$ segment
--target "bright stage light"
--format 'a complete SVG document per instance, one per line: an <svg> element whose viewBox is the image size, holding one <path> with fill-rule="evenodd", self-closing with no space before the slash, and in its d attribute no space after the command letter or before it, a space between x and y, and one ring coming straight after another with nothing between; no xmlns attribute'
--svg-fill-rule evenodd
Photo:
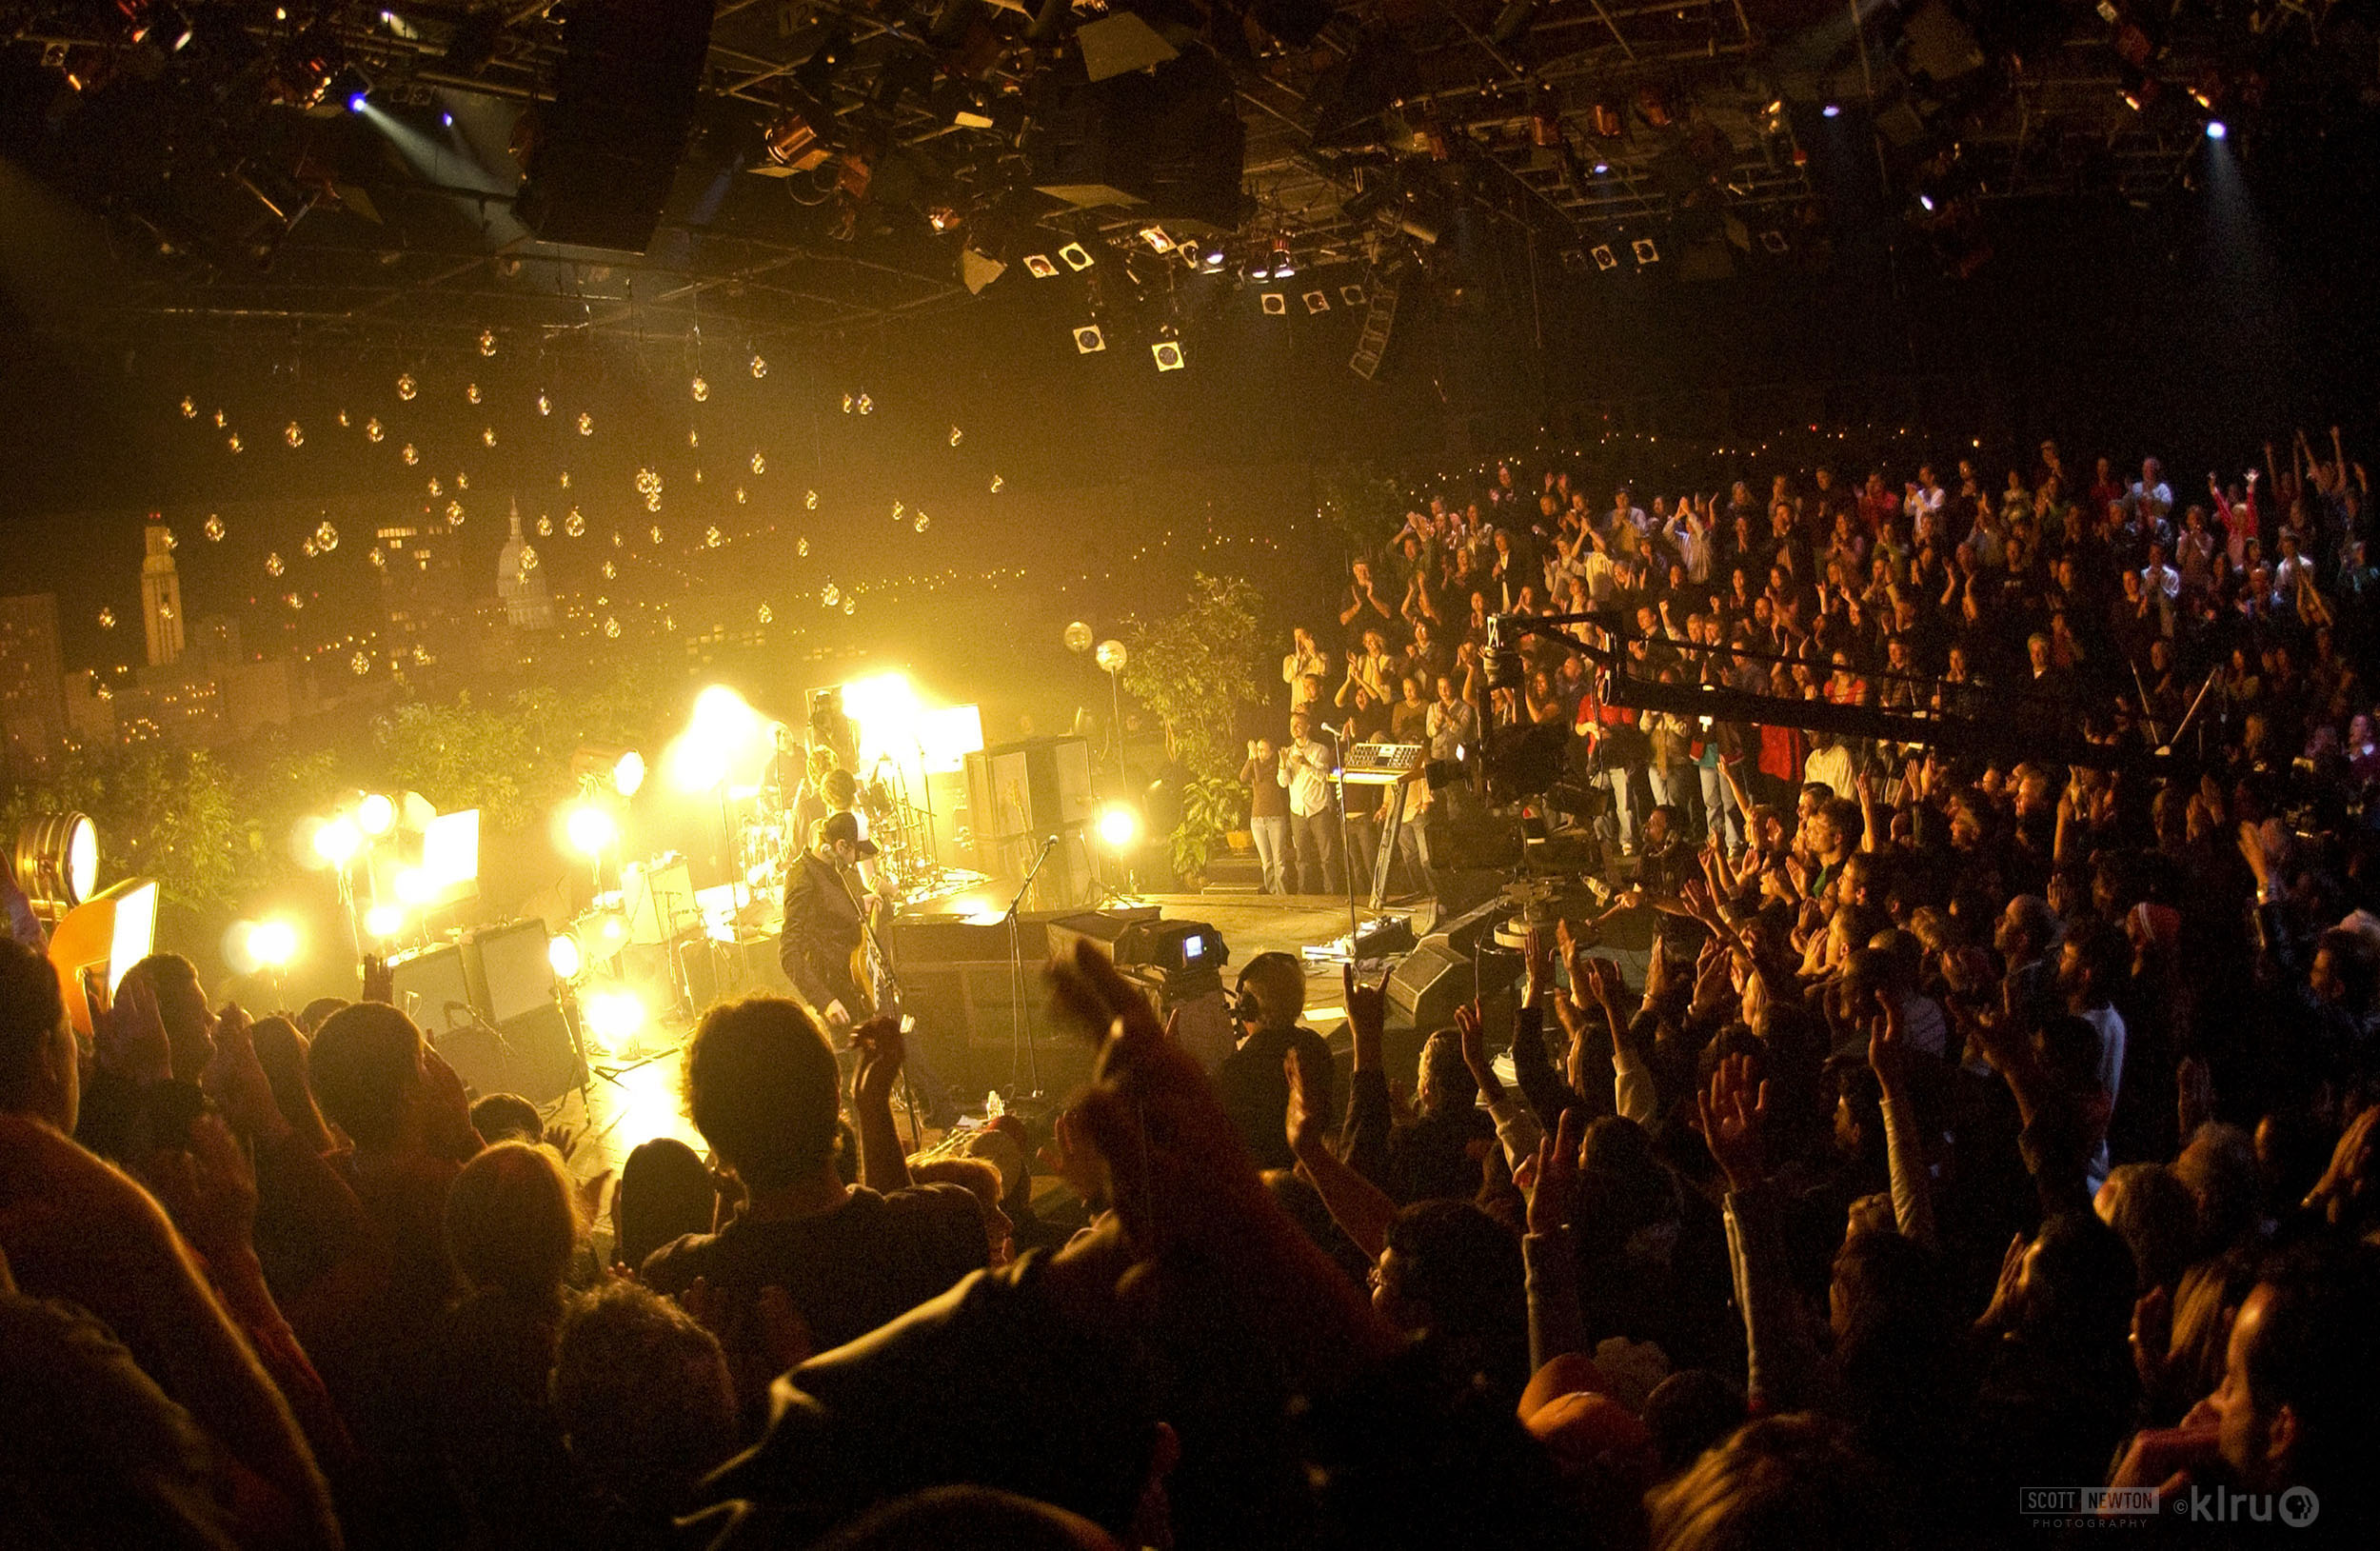
<svg viewBox="0 0 2380 1551"><path fill-rule="evenodd" d="M727 757L724 749L690 729L672 741L664 754L664 768L671 785L681 793L691 796L710 792L725 779L727 772Z"/></svg>
<svg viewBox="0 0 2380 1551"><path fill-rule="evenodd" d="M613 785L622 797L632 797L642 785L646 773L645 760L639 751L629 750L621 755L613 766Z"/></svg>
<svg viewBox="0 0 2380 1551"><path fill-rule="evenodd" d="M842 685L843 706L855 726L857 746L863 766L880 754L914 757L922 744L922 706L914 686L903 672L889 671Z"/></svg>
<svg viewBox="0 0 2380 1551"><path fill-rule="evenodd" d="M633 990L618 985L608 985L590 992L583 1002L586 1026L605 1045L614 1048L635 1039L645 1025L647 1014L644 1002Z"/></svg>
<svg viewBox="0 0 2380 1551"><path fill-rule="evenodd" d="M394 828L398 815L396 804L387 796L376 793L367 795L358 804L355 813L355 824L364 835L374 838L386 836Z"/></svg>
<svg viewBox="0 0 2380 1551"><path fill-rule="evenodd" d="M572 936L563 935L550 938L548 947L549 964L557 977L565 981L575 980L583 966L583 957L578 944Z"/></svg>
<svg viewBox="0 0 2380 1551"><path fill-rule="evenodd" d="M2211 120L2205 128L2208 139L2219 141L2226 139L2228 134L2228 128L2223 120Z"/></svg>
<svg viewBox="0 0 2380 1551"><path fill-rule="evenodd" d="M316 855L335 868L345 868L364 845L364 834L354 821L342 816L325 823L315 830L311 844Z"/></svg>
<svg viewBox="0 0 2380 1551"><path fill-rule="evenodd" d="M1822 116L1831 119L1839 116L1841 109L1838 104L1829 103L1822 108Z"/></svg>
<svg viewBox="0 0 2380 1551"><path fill-rule="evenodd" d="M628 922L617 912L604 912L584 917L573 926L573 936L583 961L603 961L616 956L627 943L629 936Z"/></svg>
<svg viewBox="0 0 2380 1551"><path fill-rule="evenodd" d="M394 903L383 903L372 905L365 914L364 922L367 933L378 940L395 937L404 927L407 917L405 906Z"/></svg>
<svg viewBox="0 0 2380 1551"><path fill-rule="evenodd" d="M1110 804L1101 809L1098 819L1098 832L1102 843L1112 849L1121 850L1130 845L1139 836L1140 825L1140 816L1128 805L1121 804Z"/></svg>
<svg viewBox="0 0 2380 1551"><path fill-rule="evenodd" d="M393 882L394 892L405 904L417 906L428 904L437 893L437 885L428 872L423 867L406 867L396 873Z"/></svg>
<svg viewBox="0 0 2380 1551"><path fill-rule="evenodd" d="M92 897L99 865L95 825L81 813L51 813L30 819L20 828L13 861L17 884L39 911L53 919Z"/></svg>
<svg viewBox="0 0 2380 1551"><path fill-rule="evenodd" d="M570 808L565 821L567 837L572 847L592 859L616 844L619 838L618 825L612 816L601 806L590 803L582 803Z"/></svg>
<svg viewBox="0 0 2380 1551"><path fill-rule="evenodd" d="M614 745L585 745L574 751L571 760L572 776L584 784L605 785L624 798L632 797L642 785L646 774L646 764L642 754L635 749Z"/></svg>
<svg viewBox="0 0 2380 1551"><path fill-rule="evenodd" d="M258 923L249 927L246 941L247 955L262 969L276 971L286 968L298 955L299 936L294 925L286 920L275 919Z"/></svg>

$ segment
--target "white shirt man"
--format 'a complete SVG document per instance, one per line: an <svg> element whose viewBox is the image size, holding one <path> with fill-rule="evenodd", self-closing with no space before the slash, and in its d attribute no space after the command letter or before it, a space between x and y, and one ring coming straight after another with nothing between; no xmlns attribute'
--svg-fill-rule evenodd
<svg viewBox="0 0 2380 1551"><path fill-rule="evenodd" d="M1330 665L1308 630L1301 626L1295 629L1293 650L1283 658L1282 681L1292 687L1294 703L1296 689L1307 674L1327 675Z"/></svg>
<svg viewBox="0 0 2380 1551"><path fill-rule="evenodd" d="M2151 458L2144 461L2141 478L2132 484L2123 501L2126 514L2145 530L2168 518L2172 508L2172 488L2162 480L2159 460Z"/></svg>
<svg viewBox="0 0 2380 1551"><path fill-rule="evenodd" d="M1441 676L1438 681L1438 699L1431 706L1426 721L1431 758L1448 760L1458 759L1458 746L1474 742L1478 726L1477 710L1470 703L1455 696L1452 678Z"/></svg>
<svg viewBox="0 0 2380 1551"><path fill-rule="evenodd" d="M1910 487L1904 502L1904 510L1919 530L1924 530L1929 519L1941 511L1947 495L1929 466L1919 469L1919 479Z"/></svg>

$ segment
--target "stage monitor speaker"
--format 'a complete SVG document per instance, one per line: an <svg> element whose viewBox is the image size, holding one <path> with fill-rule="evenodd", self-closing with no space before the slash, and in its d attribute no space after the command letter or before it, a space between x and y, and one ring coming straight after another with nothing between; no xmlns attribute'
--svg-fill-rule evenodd
<svg viewBox="0 0 2380 1551"><path fill-rule="evenodd" d="M1521 966L1518 955L1491 946L1478 950L1477 958L1436 933L1422 942L1391 971L1385 989L1392 1023L1408 1023L1419 1036L1453 1024L1455 1008L1477 998L1487 1004L1487 1027L1505 1026L1509 1016L1499 1020L1497 1010L1512 1004L1513 982Z"/></svg>
<svg viewBox="0 0 2380 1551"><path fill-rule="evenodd" d="M777 940L763 936L727 943L704 937L681 942L676 950L697 1016L717 1002L738 1000L755 994L793 997L797 994L780 964Z"/></svg>
<svg viewBox="0 0 2380 1551"><path fill-rule="evenodd" d="M1118 907L1061 915L1046 923L1050 954L1071 952L1076 942L1089 941L1112 962L1133 962L1119 959L1118 946L1135 925L1161 921L1161 907L1154 905Z"/></svg>
<svg viewBox="0 0 2380 1551"><path fill-rule="evenodd" d="M1091 758L1088 740L1078 735L996 746L965 755L969 824L980 844L1026 837L1036 845L1048 836L1088 822L1092 815Z"/></svg>
<svg viewBox="0 0 2380 1551"><path fill-rule="evenodd" d="M642 253L650 241L684 153L710 38L715 0L596 0L568 7L554 99L537 111L526 157L526 178L515 208L521 221L542 241Z"/></svg>
<svg viewBox="0 0 2380 1551"><path fill-rule="evenodd" d="M486 1021L501 1025L553 1003L555 979L548 954L549 936L543 920L531 919L475 928L462 938L463 961L471 1004Z"/></svg>
<svg viewBox="0 0 2380 1551"><path fill-rule="evenodd" d="M497 1025L479 1020L440 1031L431 1044L477 1097L512 1092L541 1106L555 1102L579 1084L581 1075L578 1056L568 1024L559 1005L549 1004Z"/></svg>
<svg viewBox="0 0 2380 1551"><path fill-rule="evenodd" d="M462 948L456 944L438 944L392 957L388 964L396 1005L426 1033L432 1034L470 1021L472 1014L471 995Z"/></svg>

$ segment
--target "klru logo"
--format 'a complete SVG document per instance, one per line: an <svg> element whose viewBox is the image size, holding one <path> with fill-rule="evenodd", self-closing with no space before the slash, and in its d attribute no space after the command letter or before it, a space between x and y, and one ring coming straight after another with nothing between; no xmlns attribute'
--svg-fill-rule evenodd
<svg viewBox="0 0 2380 1551"><path fill-rule="evenodd" d="M2236 1492L2220 1485L2211 1490L2194 1486L2174 1495L2171 1501L2172 1513L2185 1521L2199 1523L2272 1522L2275 1519L2291 1529L2311 1526L2319 1513L2319 1499L2311 1489L2299 1484L2277 1494Z"/></svg>

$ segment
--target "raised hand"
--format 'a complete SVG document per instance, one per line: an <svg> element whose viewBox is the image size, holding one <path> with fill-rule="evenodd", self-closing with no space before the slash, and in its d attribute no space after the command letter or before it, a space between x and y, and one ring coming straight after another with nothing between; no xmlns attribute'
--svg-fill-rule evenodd
<svg viewBox="0 0 2380 1551"><path fill-rule="evenodd" d="M170 1046L153 991L145 977L128 978L110 1004L93 1004L94 1057L99 1067L133 1083L144 1085L163 1081L171 1075Z"/></svg>
<svg viewBox="0 0 2380 1551"><path fill-rule="evenodd" d="M1583 1138L1585 1111L1574 1105L1563 1110L1555 1132L1541 1137L1535 1159L1535 1179L1527 1205L1527 1228L1531 1234L1552 1233L1569 1224L1577 1203L1578 1163Z"/></svg>
<svg viewBox="0 0 2380 1551"><path fill-rule="evenodd" d="M1325 1143L1323 1128L1326 1121L1309 1095L1307 1075L1299 1050L1293 1046L1284 1053L1283 1064L1288 1085L1288 1099L1284 1115L1284 1128L1287 1141L1293 1153L1301 1159Z"/></svg>
<svg viewBox="0 0 2380 1551"><path fill-rule="evenodd" d="M361 1000L396 1005L396 999L392 970L386 956L367 954L362 961L362 984Z"/></svg>
<svg viewBox="0 0 2380 1551"><path fill-rule="evenodd" d="M1464 1062L1483 1098L1492 1104L1501 1101L1504 1095L1502 1084L1495 1073L1486 1049L1484 1031L1478 1005L1474 1003L1458 1004L1455 1010L1455 1018Z"/></svg>
<svg viewBox="0 0 2380 1551"><path fill-rule="evenodd" d="M1747 1191L1764 1179L1762 1137L1769 1095L1766 1080L1755 1081L1751 1058L1735 1054L1724 1059L1714 1071L1707 1089L1696 1096L1698 1127L1732 1190Z"/></svg>
<svg viewBox="0 0 2380 1551"><path fill-rule="evenodd" d="M1880 988L1874 992L1874 1010L1867 1019L1868 1033L1867 1059L1886 1095L1896 1095L1906 1088L1909 1051L1900 1005Z"/></svg>
<svg viewBox="0 0 2380 1551"><path fill-rule="evenodd" d="M1366 1070L1378 1069L1381 1064L1381 1049L1386 1015L1386 1000L1383 986L1366 986L1351 963L1343 972L1344 1000L1349 1022L1355 1067Z"/></svg>
<svg viewBox="0 0 2380 1551"><path fill-rule="evenodd" d="M200 1078L202 1086L218 1106L233 1131L263 1143L277 1142L292 1129L282 1111L253 1044L251 1021L236 1004L227 1004L220 1012L214 1035L214 1053Z"/></svg>
<svg viewBox="0 0 2380 1551"><path fill-rule="evenodd" d="M889 1104L900 1073L905 1060L905 1043L897 1019L883 1015L854 1028L850 1039L860 1058L855 1083L855 1099L862 1103Z"/></svg>

